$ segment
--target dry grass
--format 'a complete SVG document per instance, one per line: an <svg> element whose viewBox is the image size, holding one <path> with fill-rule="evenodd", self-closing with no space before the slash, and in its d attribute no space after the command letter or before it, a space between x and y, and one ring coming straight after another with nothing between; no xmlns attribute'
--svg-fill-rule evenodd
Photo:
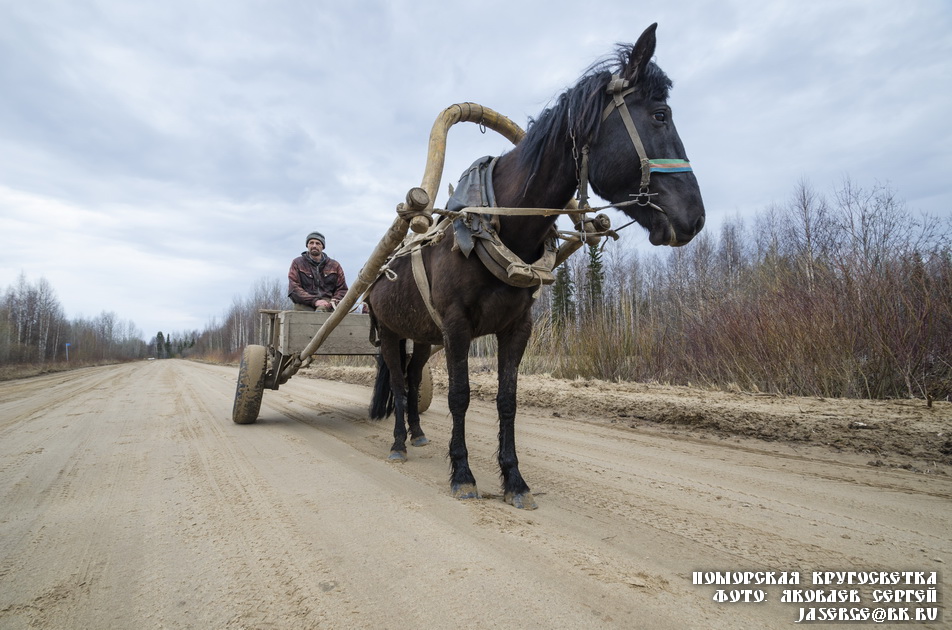
<svg viewBox="0 0 952 630"><path fill-rule="evenodd" d="M691 278L679 293L665 286L651 294L612 297L599 310L589 310L565 328L552 327L548 312L541 312L523 368L526 373L546 373L565 378L593 378L610 381L650 381L681 385L697 385L806 396L872 398L909 397L947 399L952 393L952 264L946 256L928 267L912 259L898 259L869 270L841 265L807 283L795 266L774 266L769 274L752 268L743 284L732 291L708 291L711 278Z"/></svg>

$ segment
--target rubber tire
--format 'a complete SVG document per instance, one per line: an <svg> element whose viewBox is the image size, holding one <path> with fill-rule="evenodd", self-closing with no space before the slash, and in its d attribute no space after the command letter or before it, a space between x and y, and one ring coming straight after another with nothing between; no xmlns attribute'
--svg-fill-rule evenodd
<svg viewBox="0 0 952 630"><path fill-rule="evenodd" d="M433 379L431 370L429 364L423 368L418 400L418 409L419 413L425 412L431 405L433 394Z"/></svg>
<svg viewBox="0 0 952 630"><path fill-rule="evenodd" d="M263 395L266 370L267 350L263 345L247 345L243 351L240 365L232 417L234 424L251 424L255 422L259 413Z"/></svg>

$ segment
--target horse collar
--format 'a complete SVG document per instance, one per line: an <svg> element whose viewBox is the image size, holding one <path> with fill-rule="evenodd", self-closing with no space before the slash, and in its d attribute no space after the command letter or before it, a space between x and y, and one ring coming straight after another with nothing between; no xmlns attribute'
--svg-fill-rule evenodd
<svg viewBox="0 0 952 630"><path fill-rule="evenodd" d="M552 270L555 266L556 250L555 233L545 240L543 255L537 260L530 263L525 262L503 243L499 235L498 217L472 212L453 219L453 232L456 242L454 248L468 258L474 250L487 269L500 280L512 286L522 288L537 287L555 282ZM475 161L463 175L447 204L447 211L456 212L468 207L495 207L496 203L492 180L492 174L499 157L486 156Z"/></svg>

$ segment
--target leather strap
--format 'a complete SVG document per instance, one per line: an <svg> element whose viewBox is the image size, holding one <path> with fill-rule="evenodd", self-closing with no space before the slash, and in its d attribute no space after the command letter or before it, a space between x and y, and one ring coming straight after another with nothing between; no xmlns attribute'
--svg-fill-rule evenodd
<svg viewBox="0 0 952 630"><path fill-rule="evenodd" d="M618 110L641 162L641 180L640 185L643 189L649 187L651 168L649 159L638 132L625 102L625 98L635 90L636 88L622 89L627 85L627 81L622 81L615 75L609 86L613 101L604 112L602 117L604 121L614 109Z"/></svg>
<svg viewBox="0 0 952 630"><path fill-rule="evenodd" d="M413 275L425 305L430 315L433 320L442 331L443 326L441 318L434 308L432 304L430 287L422 257L422 248L418 247L411 252L411 264Z"/></svg>

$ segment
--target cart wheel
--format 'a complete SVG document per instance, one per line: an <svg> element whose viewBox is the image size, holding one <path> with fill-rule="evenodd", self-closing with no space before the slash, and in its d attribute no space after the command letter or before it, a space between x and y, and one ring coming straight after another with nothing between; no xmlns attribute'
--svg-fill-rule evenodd
<svg viewBox="0 0 952 630"><path fill-rule="evenodd" d="M423 370L419 391L418 404L418 410L421 414L428 409L432 401L433 391L433 380L430 366L426 365Z"/></svg>
<svg viewBox="0 0 952 630"><path fill-rule="evenodd" d="M256 345L247 345L242 353L232 417L235 424L250 424L255 422L258 416L263 395L266 366L267 350L264 346Z"/></svg>

